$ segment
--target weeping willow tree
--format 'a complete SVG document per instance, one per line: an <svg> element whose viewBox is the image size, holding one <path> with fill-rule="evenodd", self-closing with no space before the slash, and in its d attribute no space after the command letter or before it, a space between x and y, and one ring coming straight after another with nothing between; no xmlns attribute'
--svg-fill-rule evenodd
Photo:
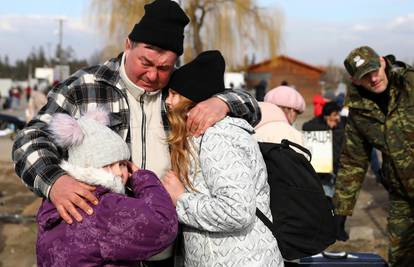
<svg viewBox="0 0 414 267"><path fill-rule="evenodd" d="M278 51L281 35L281 13L275 9L271 10L260 9L254 0L180 0L179 2L190 19L190 24L186 27L184 61L186 62L202 51L210 49L219 49L224 54L229 69L240 69L250 62L248 58L254 55L266 58L276 55ZM91 0L92 18L100 30L107 34L107 45L104 52L107 56L117 51L122 51L123 41L134 25L144 14L144 5L153 0Z"/></svg>

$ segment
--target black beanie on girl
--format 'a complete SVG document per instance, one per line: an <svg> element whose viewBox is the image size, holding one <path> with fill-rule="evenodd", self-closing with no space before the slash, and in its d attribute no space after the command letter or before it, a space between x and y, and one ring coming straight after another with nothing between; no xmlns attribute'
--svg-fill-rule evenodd
<svg viewBox="0 0 414 267"><path fill-rule="evenodd" d="M181 95L197 103L207 99L218 93L223 92L225 89L224 83L225 61L221 53L217 50L211 50L200 53L195 59L173 72L169 83L169 87Z"/></svg>

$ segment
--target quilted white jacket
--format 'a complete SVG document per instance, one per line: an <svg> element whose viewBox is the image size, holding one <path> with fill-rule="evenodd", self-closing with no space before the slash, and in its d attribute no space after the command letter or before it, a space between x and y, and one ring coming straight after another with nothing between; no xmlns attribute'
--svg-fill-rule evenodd
<svg viewBox="0 0 414 267"><path fill-rule="evenodd" d="M247 266L251 267L278 266L283 266L283 261L275 239L270 231L255 215L256 206L267 216L271 218L269 206L269 189L266 168L257 143L251 135L253 129L245 120L227 117L214 126L209 128L202 137L193 138L196 148L200 148L199 155L199 168L192 164L190 174L193 184L198 192L187 191L177 202L177 211L180 222L184 224L184 250L186 266Z"/></svg>

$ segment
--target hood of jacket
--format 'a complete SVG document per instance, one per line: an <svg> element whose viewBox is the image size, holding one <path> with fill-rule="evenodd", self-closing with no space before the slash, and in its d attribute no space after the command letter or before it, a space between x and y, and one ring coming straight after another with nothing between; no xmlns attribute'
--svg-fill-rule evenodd
<svg viewBox="0 0 414 267"><path fill-rule="evenodd" d="M64 160L59 166L66 171L77 180L84 183L97 186L101 186L111 191L116 193L125 194L125 187L122 181L122 178L107 171L102 168L95 168L91 167L85 168L76 166L71 164Z"/></svg>
<svg viewBox="0 0 414 267"><path fill-rule="evenodd" d="M245 120L240 118L236 118L227 116L225 118L218 122L217 121L217 125L220 127L223 127L223 125L230 124L241 128L251 134L255 133L254 132L254 128Z"/></svg>
<svg viewBox="0 0 414 267"><path fill-rule="evenodd" d="M266 124L273 122L284 122L288 123L286 116L282 110L282 109L275 105L270 103L264 102L259 102L259 106L262 114L262 117L259 123L255 128L256 129L260 128L261 127Z"/></svg>
<svg viewBox="0 0 414 267"><path fill-rule="evenodd" d="M77 180L88 184L98 186L94 192L95 195L99 198L110 191L122 194L125 194L125 188L122 182L122 178L118 176L112 174L102 169L92 168L83 168L72 165L65 161L63 161L60 166L65 170L72 176ZM62 219L54 205L50 201L45 199L42 204L37 215L37 221L39 225L42 229L50 229L61 222Z"/></svg>

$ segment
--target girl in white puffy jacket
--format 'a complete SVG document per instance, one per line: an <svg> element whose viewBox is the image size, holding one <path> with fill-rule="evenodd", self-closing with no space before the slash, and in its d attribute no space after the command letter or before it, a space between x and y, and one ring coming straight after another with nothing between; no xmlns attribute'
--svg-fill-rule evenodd
<svg viewBox="0 0 414 267"><path fill-rule="evenodd" d="M172 170L164 177L162 181L176 206L179 220L183 225L185 266L283 266L283 261L276 240L269 229L255 215L256 207L272 220L269 204L270 198L266 167L257 143L251 135L255 130L243 119L226 117L211 127L200 137L191 137L186 127L186 115L195 104L224 90L224 60L219 51L206 51L197 56L194 60L174 72L170 80L168 97L166 101L170 111L168 115L171 127L171 132L168 139L170 145Z"/></svg>

